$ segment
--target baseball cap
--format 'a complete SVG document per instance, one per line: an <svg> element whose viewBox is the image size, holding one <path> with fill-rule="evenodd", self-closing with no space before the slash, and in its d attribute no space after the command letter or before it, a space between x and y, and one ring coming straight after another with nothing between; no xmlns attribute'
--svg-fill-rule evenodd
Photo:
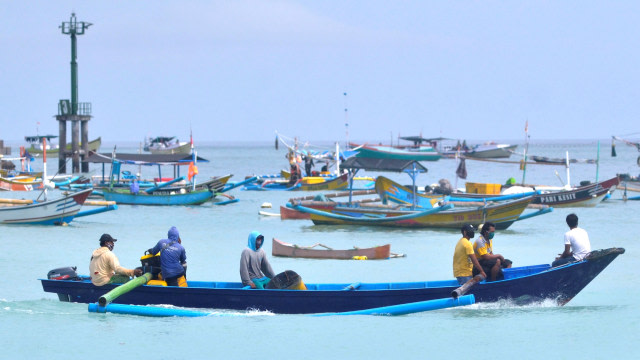
<svg viewBox="0 0 640 360"><path fill-rule="evenodd" d="M468 224L464 225L461 229L462 231L475 232L475 228L470 224Z"/></svg>
<svg viewBox="0 0 640 360"><path fill-rule="evenodd" d="M111 235L104 233L100 238L100 244L103 244L110 241L112 242L116 242L118 240L113 238L112 239Z"/></svg>

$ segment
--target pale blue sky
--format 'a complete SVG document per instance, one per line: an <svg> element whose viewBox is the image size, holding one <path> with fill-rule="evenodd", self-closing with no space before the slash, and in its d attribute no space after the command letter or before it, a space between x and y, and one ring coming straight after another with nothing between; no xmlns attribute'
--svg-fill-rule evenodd
<svg viewBox="0 0 640 360"><path fill-rule="evenodd" d="M40 122L39 133L59 133L55 116L58 100L70 98L70 40L57 28L74 10L79 20L93 23L85 35L79 37L79 101L94 104L89 137L102 136L104 142L137 141L149 135L175 135L187 141L191 123L196 141L272 141L275 131L307 140L345 141L345 101L348 109L350 139L365 141L385 140L402 135L444 136L479 140L524 139L524 123L528 120L531 139L602 139L638 131L640 83L640 2L634 1L133 1L2 1L0 28L0 96L3 108L0 114L0 139L17 140L36 133L36 122Z"/></svg>

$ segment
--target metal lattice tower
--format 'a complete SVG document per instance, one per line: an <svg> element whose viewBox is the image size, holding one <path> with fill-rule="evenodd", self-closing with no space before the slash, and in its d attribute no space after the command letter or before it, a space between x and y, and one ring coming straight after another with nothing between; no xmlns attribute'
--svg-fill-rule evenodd
<svg viewBox="0 0 640 360"><path fill-rule="evenodd" d="M88 133L88 122L91 118L91 103L82 103L78 102L78 74L77 53L77 35L83 35L92 24L87 22L78 22L73 12L69 22L63 22L60 28L65 35L70 35L71 39L71 100L60 100L58 106L58 113L55 118L59 123L59 173L66 173L66 160L70 155L72 158L72 168L74 173L80 172L80 159L85 160L89 154L88 146L89 142ZM66 138L67 126L67 121L70 121L72 125L71 144L71 149L67 150L67 142ZM88 172L89 168L88 163L82 162L82 172ZM80 150L80 143L82 147Z"/></svg>

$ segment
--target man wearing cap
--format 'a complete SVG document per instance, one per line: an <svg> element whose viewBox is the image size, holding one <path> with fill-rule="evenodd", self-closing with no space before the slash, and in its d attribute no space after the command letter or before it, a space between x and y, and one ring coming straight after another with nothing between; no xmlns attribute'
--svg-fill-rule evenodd
<svg viewBox="0 0 640 360"><path fill-rule="evenodd" d="M472 278L474 266L480 269L480 274L486 279L486 274L482 269L474 253L473 246L470 241L475 235L475 230L472 225L466 224L460 229L463 236L456 245L453 258L453 272L459 284L464 284Z"/></svg>
<svg viewBox="0 0 640 360"><path fill-rule="evenodd" d="M113 238L108 234L103 234L100 238L100 248L93 251L89 267L91 280L94 285L101 286L110 283L123 283L128 282L131 276L142 276L142 269L130 270L120 266L118 259L113 252L114 244L117 240Z"/></svg>
<svg viewBox="0 0 640 360"><path fill-rule="evenodd" d="M261 289L276 275L273 270L262 247L264 237L259 231L252 231L249 235L247 248L244 249L241 254L240 267L240 274L243 286L247 287L248 286L254 289L257 288Z"/></svg>
<svg viewBox="0 0 640 360"><path fill-rule="evenodd" d="M186 277L185 278L187 265L185 248L181 244L181 239L178 230L174 225L168 231L168 239L161 239L153 248L148 250L150 254L156 254L160 251L160 260L162 277L168 286L178 286L185 287L187 286Z"/></svg>

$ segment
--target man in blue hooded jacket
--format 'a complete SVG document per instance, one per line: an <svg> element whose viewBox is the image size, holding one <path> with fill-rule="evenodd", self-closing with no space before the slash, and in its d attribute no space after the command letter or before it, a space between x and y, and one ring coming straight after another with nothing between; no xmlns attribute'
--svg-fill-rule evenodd
<svg viewBox="0 0 640 360"><path fill-rule="evenodd" d="M244 249L241 254L240 267L240 274L243 286L249 286L254 289L256 288L263 289L266 284L276 275L273 270L262 248L264 237L259 231L252 231L249 235L247 248Z"/></svg>
<svg viewBox="0 0 640 360"><path fill-rule="evenodd" d="M178 230L174 225L168 230L168 239L162 239L151 249L149 249L149 253L154 254L160 253L160 257L162 277L168 286L181 286L186 287L186 270L187 266L186 259L186 253L185 249L181 244L181 239Z"/></svg>

